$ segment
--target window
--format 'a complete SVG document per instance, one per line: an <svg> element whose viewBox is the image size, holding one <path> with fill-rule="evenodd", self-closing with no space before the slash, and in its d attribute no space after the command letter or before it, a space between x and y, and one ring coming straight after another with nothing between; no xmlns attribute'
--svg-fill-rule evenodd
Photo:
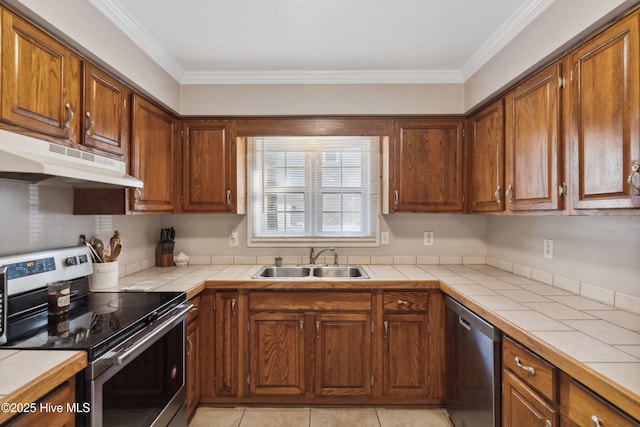
<svg viewBox="0 0 640 427"><path fill-rule="evenodd" d="M378 246L379 138L375 137L255 137L248 140L248 245L253 246L272 246L279 243L285 243L289 246L323 242L338 246Z"/></svg>

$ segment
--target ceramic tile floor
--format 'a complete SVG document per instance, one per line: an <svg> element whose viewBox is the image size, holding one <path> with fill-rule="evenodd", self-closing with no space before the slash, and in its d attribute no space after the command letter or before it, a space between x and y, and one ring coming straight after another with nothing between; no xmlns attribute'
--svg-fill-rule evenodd
<svg viewBox="0 0 640 427"><path fill-rule="evenodd" d="M189 427L451 427L446 411L442 409L381 408L257 408L231 407L227 408L199 407L189 422Z"/></svg>

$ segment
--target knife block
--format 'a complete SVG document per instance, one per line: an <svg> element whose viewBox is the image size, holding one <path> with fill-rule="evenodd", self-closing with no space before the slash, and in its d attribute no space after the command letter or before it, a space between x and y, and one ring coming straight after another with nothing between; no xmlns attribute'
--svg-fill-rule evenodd
<svg viewBox="0 0 640 427"><path fill-rule="evenodd" d="M166 252L167 242L159 242L156 249L156 266L161 267L172 267L174 264L174 257L173 252Z"/></svg>

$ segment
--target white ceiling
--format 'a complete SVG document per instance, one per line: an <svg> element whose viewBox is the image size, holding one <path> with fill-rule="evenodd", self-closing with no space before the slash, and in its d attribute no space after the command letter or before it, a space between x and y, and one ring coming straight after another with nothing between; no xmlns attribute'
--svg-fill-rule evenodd
<svg viewBox="0 0 640 427"><path fill-rule="evenodd" d="M284 83L462 83L555 0L179 0L89 0L95 6L181 84Z"/></svg>

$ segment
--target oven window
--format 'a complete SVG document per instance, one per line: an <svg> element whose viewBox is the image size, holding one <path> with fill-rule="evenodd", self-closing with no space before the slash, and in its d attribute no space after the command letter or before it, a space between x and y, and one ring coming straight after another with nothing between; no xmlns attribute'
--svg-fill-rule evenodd
<svg viewBox="0 0 640 427"><path fill-rule="evenodd" d="M116 426L120 425L137 426L150 426L156 418L184 384L183 338L183 324L181 323L133 360L123 369L106 382L103 387L103 426Z"/></svg>

